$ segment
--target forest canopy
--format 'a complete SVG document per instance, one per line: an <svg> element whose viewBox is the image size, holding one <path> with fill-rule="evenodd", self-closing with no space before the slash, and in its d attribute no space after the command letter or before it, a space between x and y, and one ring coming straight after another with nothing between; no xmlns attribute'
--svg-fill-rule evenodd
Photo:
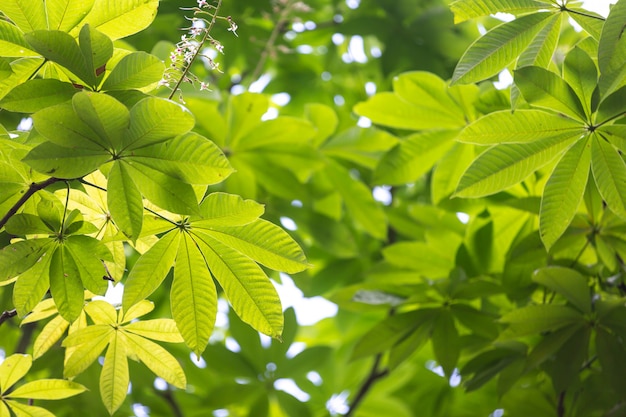
<svg viewBox="0 0 626 417"><path fill-rule="evenodd" d="M565 0L188 0L2 0L0 7L0 417L71 416L84 409L91 415L258 417L306 416L401 417L626 417L626 266L626 36L626 0L616 0L605 16L585 8L584 2ZM336 307L336 313L310 324L299 309L311 297ZM291 284L305 297L294 301L278 292Z"/></svg>

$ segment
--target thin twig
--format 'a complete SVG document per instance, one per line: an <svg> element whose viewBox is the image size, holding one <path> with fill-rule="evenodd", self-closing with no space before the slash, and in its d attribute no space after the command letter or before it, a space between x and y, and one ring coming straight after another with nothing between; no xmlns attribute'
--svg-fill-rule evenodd
<svg viewBox="0 0 626 417"><path fill-rule="evenodd" d="M1 325L10 318L11 318L17 315L17 313L16 309L12 309L14 310L8 310L1 313L3 314L0 314L0 325Z"/></svg>
<svg viewBox="0 0 626 417"><path fill-rule="evenodd" d="M288 22L288 16L291 10L290 3L283 8L275 25L262 51L259 59L250 79L252 84L259 76L264 67L270 52L274 49L274 45L279 34L279 33L283 31L285 26Z"/></svg>
<svg viewBox="0 0 626 417"><path fill-rule="evenodd" d="M348 417L353 415L357 408L363 400L368 392L372 387L375 382L379 379L385 377L389 373L388 369L379 370L380 363L382 358L382 354L378 353L376 356L370 372L368 376L363 383L360 388L353 400L350 406L348 411L343 417Z"/></svg>
<svg viewBox="0 0 626 417"><path fill-rule="evenodd" d="M19 200L10 208L2 219L0 219L0 228L4 227L4 226L11 217L16 214L19 209L26 203L30 197L38 191L44 189L50 185L63 180L55 177L51 177L44 181L37 183L32 183L29 188Z"/></svg>
<svg viewBox="0 0 626 417"><path fill-rule="evenodd" d="M167 390L163 391L155 391L167 402L171 409L173 414L172 415L176 417L185 417L181 410L179 405L176 400L172 394L172 391L168 384Z"/></svg>
<svg viewBox="0 0 626 417"><path fill-rule="evenodd" d="M559 395L559 397L557 407L557 416L560 417L564 417L565 415L565 406L564 404L566 391L562 391Z"/></svg>

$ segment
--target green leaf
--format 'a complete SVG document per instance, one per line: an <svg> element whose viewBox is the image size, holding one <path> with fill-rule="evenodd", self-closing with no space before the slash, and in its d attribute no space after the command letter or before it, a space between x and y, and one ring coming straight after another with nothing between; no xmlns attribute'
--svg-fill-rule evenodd
<svg viewBox="0 0 626 417"><path fill-rule="evenodd" d="M95 0L55 0L53 1L45 1L46 12L49 30L58 30L68 32L73 28L86 16L93 6Z"/></svg>
<svg viewBox="0 0 626 417"><path fill-rule="evenodd" d="M111 0L106 2L96 1L93 7L82 22L80 26L88 24L109 37L114 40L128 36L138 32L148 27L156 15L158 6L158 0ZM78 34L78 27L71 31L72 36Z"/></svg>
<svg viewBox="0 0 626 417"><path fill-rule="evenodd" d="M557 137L570 132L572 136L585 132L583 124L566 117L539 110L518 110L513 113L507 109L487 114L465 128L457 137L457 141L483 145L507 143L525 143Z"/></svg>
<svg viewBox="0 0 626 417"><path fill-rule="evenodd" d="M596 116L596 124L599 124L626 115L626 86L624 86L609 95L602 100L599 105Z"/></svg>
<svg viewBox="0 0 626 417"><path fill-rule="evenodd" d="M172 315L188 347L194 351L197 356L201 355L205 348L212 333L217 312L217 294L213 279L200 249L197 244L189 234L185 233L179 245L170 297Z"/></svg>
<svg viewBox="0 0 626 417"><path fill-rule="evenodd" d="M130 157L123 160L125 168L137 187L145 197L153 203L162 208L175 213L184 214L194 214L198 212L198 204L195 193L191 185L182 182L158 171L152 169L140 163L136 163Z"/></svg>
<svg viewBox="0 0 626 417"><path fill-rule="evenodd" d="M335 186L337 191L341 194L349 216L369 234L377 239L384 240L387 236L387 219L380 203L374 200L370 189L363 183L351 176L348 170L341 165L333 161L329 161L327 166L326 173L331 183Z"/></svg>
<svg viewBox="0 0 626 417"><path fill-rule="evenodd" d="M591 161L591 146L588 139L579 141L566 152L556 166L550 177L543 192L540 213L540 235L548 251L561 236L569 226L577 212L586 187Z"/></svg>
<svg viewBox="0 0 626 417"><path fill-rule="evenodd" d="M133 160L188 184L205 184L209 185L221 182L232 173L233 169L220 149L211 141L195 133L188 133L177 137L172 140L141 148L133 152Z"/></svg>
<svg viewBox="0 0 626 417"><path fill-rule="evenodd" d="M59 146L76 148L84 148L94 150L103 150L108 148L108 144L101 139L90 127L81 120L75 112L71 102L45 108L37 112L33 116L33 121L35 129L47 139Z"/></svg>
<svg viewBox="0 0 626 417"><path fill-rule="evenodd" d="M111 415L120 407L127 395L129 380L129 375L127 357L127 341L125 336L118 331L115 331L112 336L106 353L102 370L100 376L100 394L106 409Z"/></svg>
<svg viewBox="0 0 626 417"><path fill-rule="evenodd" d="M453 194L460 179L465 170L468 168L475 157L474 145L460 143L456 143L451 149L437 164L433 170L431 184L431 197L434 204L439 204L446 201Z"/></svg>
<svg viewBox="0 0 626 417"><path fill-rule="evenodd" d="M448 93L448 88L445 82L434 74L423 72L411 72L397 77L394 81L394 93L387 92L376 94L365 102L359 103L353 109L358 115L370 118L374 123L390 127L415 130L432 129L457 129L464 126L466 122L464 112Z"/></svg>
<svg viewBox="0 0 626 417"><path fill-rule="evenodd" d="M600 71L599 87L603 97L623 86L626 82L626 37L623 36L624 32L624 21L626 21L626 4L622 1L613 5L603 27L598 47L598 64Z"/></svg>
<svg viewBox="0 0 626 417"><path fill-rule="evenodd" d="M88 83L92 79L81 50L73 37L63 31L38 30L24 35L26 39L33 49L47 59L57 63L70 71L83 82Z"/></svg>
<svg viewBox="0 0 626 417"><path fill-rule="evenodd" d="M527 369L532 369L537 367L542 364L547 360L554 357L555 353L578 331L582 328L581 323L576 324L564 327L558 330L545 335L529 354L526 365Z"/></svg>
<svg viewBox="0 0 626 417"><path fill-rule="evenodd" d="M413 311L391 315L376 325L364 334L356 344L352 353L352 359L356 359L384 352L394 346L401 342L411 334L417 331L421 326L429 329L437 315L438 310L432 309L421 309Z"/></svg>
<svg viewBox="0 0 626 417"><path fill-rule="evenodd" d="M386 152L399 142L396 137L382 130L374 128L367 128L353 127L335 135L322 146L322 150L324 155L354 163L369 169L374 169L379 161L381 153ZM309 155L312 151L308 151Z"/></svg>
<svg viewBox="0 0 626 417"><path fill-rule="evenodd" d="M17 242L13 244L3 247L0 251L0 282L5 281L18 275L29 269L39 260L41 256L47 249L46 247L54 241L51 239L31 239Z"/></svg>
<svg viewBox="0 0 626 417"><path fill-rule="evenodd" d="M455 326L453 315L448 309L441 309L437 319L433 325L431 340L436 360L442 367L446 376L450 377L452 375L460 355L460 341L458 332Z"/></svg>
<svg viewBox="0 0 626 417"><path fill-rule="evenodd" d="M0 365L0 393L4 394L10 388L20 379L27 374L32 365L32 358L30 355L20 354L14 354L7 357Z"/></svg>
<svg viewBox="0 0 626 417"><path fill-rule="evenodd" d="M85 305L85 311L93 321L97 325L113 325L117 324L117 318L118 314L114 307L106 301L102 300L93 300Z"/></svg>
<svg viewBox="0 0 626 417"><path fill-rule="evenodd" d="M106 347L115 331L110 325L92 325L69 335L63 342L62 345L68 347L77 346L66 361L64 367L64 377L69 378L73 377L81 373L91 365L101 354ZM76 344L73 342L82 342Z"/></svg>
<svg viewBox="0 0 626 417"><path fill-rule="evenodd" d="M78 269L83 286L92 293L102 295L106 292L108 286L107 281L102 277L106 275L104 267L104 260L112 261L113 259L107 247L99 240L88 236L80 235L66 237L65 248L69 251Z"/></svg>
<svg viewBox="0 0 626 417"><path fill-rule="evenodd" d="M26 41L22 32L15 26L3 20L0 20L0 49L1 47L3 57L30 57L39 56Z"/></svg>
<svg viewBox="0 0 626 417"><path fill-rule="evenodd" d="M125 150L130 151L165 141L187 132L193 127L195 122L192 114L182 106L172 101L151 97L140 101L130 109L131 120L128 132L124 138Z"/></svg>
<svg viewBox="0 0 626 417"><path fill-rule="evenodd" d="M586 52L579 47L574 47L567 55L563 64L563 78L577 94L585 110L585 113L588 117L591 113L591 105L593 93L597 84L598 74L596 65Z"/></svg>
<svg viewBox="0 0 626 417"><path fill-rule="evenodd" d="M60 178L72 179L84 176L94 171L109 160L111 155L102 151L80 148L70 148L57 145L51 142L44 142L31 150L23 160L25 162L36 170L44 174Z"/></svg>
<svg viewBox="0 0 626 417"><path fill-rule="evenodd" d="M622 383L624 372L626 372L626 367L623 361L620 360L626 352L623 344L619 338L608 332L600 326L597 331L596 340L596 347L598 358L602 368L602 376L607 379L608 385L620 395L624 395L624 389Z"/></svg>
<svg viewBox="0 0 626 417"><path fill-rule="evenodd" d="M261 117L265 114L269 107L269 100L265 95L248 93L231 96L229 100L225 116L229 128L229 132L223 145L236 150L239 140L253 130L261 121Z"/></svg>
<svg viewBox="0 0 626 417"><path fill-rule="evenodd" d="M567 133L555 137L544 139L526 144L511 144L497 145L482 153L465 172L458 185L455 196L460 197L480 197L496 193L522 181L533 172L552 160L581 135L577 133Z"/></svg>
<svg viewBox="0 0 626 417"><path fill-rule="evenodd" d="M54 414L45 409L41 407L34 406L23 404L19 402L12 400L6 400L5 402L9 407L16 417L54 417Z"/></svg>
<svg viewBox="0 0 626 417"><path fill-rule="evenodd" d="M113 220L117 226L128 238L134 242L140 235L142 229L143 219L143 201L138 188L128 172L126 164L116 161L112 166L108 176L107 205Z"/></svg>
<svg viewBox="0 0 626 417"><path fill-rule="evenodd" d="M59 246L52 255L50 267L50 290L60 315L65 318L68 322L73 322L79 315L83 308L84 300L83 296L84 292L79 270L74 259L68 249L64 246Z"/></svg>
<svg viewBox="0 0 626 417"><path fill-rule="evenodd" d="M622 217L626 217L626 165L618 151L601 137L597 135L593 135L592 139L591 150L592 171L599 193L613 212Z"/></svg>
<svg viewBox="0 0 626 417"><path fill-rule="evenodd" d="M206 196L199 207L200 215L200 219L196 220L192 220L193 227L211 229L217 226L242 226L253 222L259 218L264 212L264 206L252 200L244 199L237 195L215 192Z"/></svg>
<svg viewBox="0 0 626 417"><path fill-rule="evenodd" d="M306 116L313 124L317 130L317 134L310 140L314 146L319 146L324 142L336 131L339 121L337 114L332 107L317 103L309 103L306 107Z"/></svg>
<svg viewBox="0 0 626 417"><path fill-rule="evenodd" d="M427 277L433 278L437 278L448 275L449 271L454 268L454 260L453 251L447 251L443 252L437 248L424 242L406 242L398 242L385 247L382 251L383 257L392 264L402 268L407 268ZM451 246L456 249L452 243ZM420 256L415 255L420 254Z"/></svg>
<svg viewBox="0 0 626 417"><path fill-rule="evenodd" d="M155 374L174 386L184 390L186 387L186 378L183 370L177 360L168 352L160 346L155 343L136 335L126 333L126 343L128 348L129 354L134 354Z"/></svg>
<svg viewBox="0 0 626 417"><path fill-rule="evenodd" d="M256 330L275 338L280 338L283 328L283 315L280 300L276 291L269 279L258 265L245 255L223 244L204 231L197 231L193 234L203 256L213 275L220 284L238 316Z"/></svg>
<svg viewBox="0 0 626 417"><path fill-rule="evenodd" d="M56 232L52 230L42 221L42 219L34 214L20 213L12 216L7 222L4 229L9 233L18 236L23 236L33 234L40 234L47 235Z"/></svg>
<svg viewBox="0 0 626 417"><path fill-rule="evenodd" d="M529 13L545 7L545 5L535 0L457 0L452 2L449 6L455 16L455 24L477 17L486 16L500 12L505 13L510 13L515 15Z"/></svg>
<svg viewBox="0 0 626 417"><path fill-rule="evenodd" d="M548 68L552 62L552 59L558 44L564 13L557 13L548 19L545 25L537 34L525 50L520 55L515 66L519 68L531 65L535 65L544 68Z"/></svg>
<svg viewBox="0 0 626 417"><path fill-rule="evenodd" d="M99 143L107 150L120 149L122 144L122 138L130 122L130 115L128 110L122 103L107 95L98 93L82 92L75 95L72 100L74 110L78 117L96 133L100 139Z"/></svg>
<svg viewBox="0 0 626 417"><path fill-rule="evenodd" d="M251 223L241 226L223 226L215 227L211 230L202 231L224 244L247 256L266 267L279 271L290 273L300 272L310 266L302 250L294 240L281 228L263 219L259 219Z"/></svg>
<svg viewBox="0 0 626 417"><path fill-rule="evenodd" d="M124 330L139 336L161 341L173 343L180 343L184 341L174 320L170 319L154 319L150 320L146 320L136 321L124 326Z"/></svg>
<svg viewBox="0 0 626 417"><path fill-rule="evenodd" d="M122 304L126 312L129 308L147 297L160 285L173 265L178 249L180 238L179 230L175 230L165 235L137 260L126 281Z"/></svg>
<svg viewBox="0 0 626 417"><path fill-rule="evenodd" d="M35 340L33 346L33 358L37 359L47 352L50 348L56 344L65 333L69 326L69 323L61 316L58 315L48 322L43 328Z"/></svg>
<svg viewBox="0 0 626 417"><path fill-rule="evenodd" d="M605 22L604 16L586 9L578 7L575 7L575 3L571 3L573 7L568 6L568 16L583 28L592 38L593 42L600 40Z"/></svg>
<svg viewBox="0 0 626 417"><path fill-rule="evenodd" d="M583 313L591 313L591 303L590 288L586 278L578 272L572 269L556 266L552 266L536 270L533 276L533 281L545 286L563 296L571 303Z"/></svg>
<svg viewBox="0 0 626 417"><path fill-rule="evenodd" d="M32 113L70 100L77 91L72 84L53 79L32 79L20 84L11 90L0 102L0 106L8 111L26 113Z"/></svg>
<svg viewBox="0 0 626 417"><path fill-rule="evenodd" d="M476 40L466 51L458 62L450 84L462 83L466 84L483 80L497 74L517 58L530 43L547 22L548 17L552 16L552 12L538 12L518 18L510 22L503 23Z"/></svg>
<svg viewBox="0 0 626 417"><path fill-rule="evenodd" d="M28 0L3 0L0 10L14 23L24 32L30 32L41 29L47 29L48 27L46 13L43 2L39 2L33 3Z"/></svg>
<svg viewBox="0 0 626 417"><path fill-rule="evenodd" d="M518 337L537 334L544 332L557 330L568 325L583 322L583 315L578 311L566 306L554 305L546 305L530 305L513 311L503 316L500 321L509 324L509 328L505 332L501 334L501 338L505 336L514 337Z"/></svg>
<svg viewBox="0 0 626 417"><path fill-rule="evenodd" d="M122 58L111 72L105 81L102 86L102 90L113 90L136 89L148 86L159 81L163 75L165 67L162 61L155 56L144 52L133 52Z"/></svg>
<svg viewBox="0 0 626 417"><path fill-rule="evenodd" d="M106 35L92 28L87 24L81 28L79 35L79 46L85 61L86 68L89 79L87 80L94 89L96 88L104 74L105 65L113 55L113 43Z"/></svg>
<svg viewBox="0 0 626 417"><path fill-rule="evenodd" d="M374 173L374 183L381 184L397 185L416 181L433 167L449 150L453 144L453 140L458 134L458 130L443 130L419 133L409 136L389 152L382 157Z"/></svg>
<svg viewBox="0 0 626 417"><path fill-rule="evenodd" d="M32 267L21 274L15 284L13 291L13 302L19 316L22 317L31 312L42 299L50 286L50 282L49 278L50 272L51 257L49 253L44 253Z"/></svg>
<svg viewBox="0 0 626 417"><path fill-rule="evenodd" d="M87 390L83 385L71 381L56 379L40 379L38 380L27 383L19 387L10 393L11 398L37 399L48 400L64 399L81 393Z"/></svg>
<svg viewBox="0 0 626 417"><path fill-rule="evenodd" d="M132 321L137 318L149 313L154 310L155 305L151 301L145 300L141 300L128 309L126 312L124 312L122 321L123 323Z"/></svg>
<svg viewBox="0 0 626 417"><path fill-rule="evenodd" d="M574 90L558 75L543 68L532 66L528 66L516 70L514 74L515 83L520 90L527 102L532 105L563 113L581 121L585 121L585 113L582 105Z"/></svg>

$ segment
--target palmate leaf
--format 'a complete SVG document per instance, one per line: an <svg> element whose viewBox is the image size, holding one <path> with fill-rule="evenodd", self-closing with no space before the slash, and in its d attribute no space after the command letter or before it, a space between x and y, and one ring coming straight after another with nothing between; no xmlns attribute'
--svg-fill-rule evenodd
<svg viewBox="0 0 626 417"><path fill-rule="evenodd" d="M88 82L91 87L96 89L104 75L104 71L106 64L113 55L113 43L106 35L92 28L87 24L81 28L79 35L79 46L84 58L88 76Z"/></svg>
<svg viewBox="0 0 626 417"><path fill-rule="evenodd" d="M102 145L105 150L120 149L122 145L122 138L130 122L130 114L127 108L121 103L108 95L88 92L82 92L73 96L72 103L74 111L79 118L97 134L100 140L97 142Z"/></svg>
<svg viewBox="0 0 626 417"><path fill-rule="evenodd" d="M437 318L433 325L431 339L432 344L435 357L443 369L446 376L451 377L459 358L461 349L459 335L455 325L452 313L447 309L441 309Z"/></svg>
<svg viewBox="0 0 626 417"><path fill-rule="evenodd" d="M25 162L39 172L59 178L71 179L81 177L94 171L99 167L110 159L110 154L101 151L82 148L69 148L57 145L51 142L44 142L31 150L23 160Z"/></svg>
<svg viewBox="0 0 626 417"><path fill-rule="evenodd" d="M557 13L548 19L546 24L537 34L525 50L520 55L515 66L519 68L531 65L535 65L544 68L549 67L558 44L559 38L564 17L564 13Z"/></svg>
<svg viewBox="0 0 626 417"><path fill-rule="evenodd" d="M223 153L213 142L195 133L189 133L178 136L172 140L136 150L133 154L133 160L188 184L205 184L209 185L221 182L231 174L233 170Z"/></svg>
<svg viewBox="0 0 626 417"><path fill-rule="evenodd" d="M357 114L370 118L374 123L390 127L413 130L436 129L457 129L463 127L466 123L464 110L450 94L446 82L433 74L425 72L412 72L398 76L394 81L394 93L387 92L376 94L365 102L357 104L353 109Z"/></svg>
<svg viewBox="0 0 626 417"><path fill-rule="evenodd" d="M585 133L584 124L568 118L540 110L518 110L513 113L507 109L487 114L468 126L455 138L461 142L485 145L507 143L524 143L557 137L570 132L573 137L577 132Z"/></svg>
<svg viewBox="0 0 626 417"><path fill-rule="evenodd" d="M85 18L69 33L74 36L77 35L79 28L86 24L90 25L114 40L122 38L138 32L146 28L153 21L157 11L158 5L158 0L115 0L105 1L97 0Z"/></svg>
<svg viewBox="0 0 626 417"><path fill-rule="evenodd" d="M53 79L32 79L15 87L6 95L0 101L0 106L5 109L13 112L32 113L70 100L74 94L78 91L72 84Z"/></svg>
<svg viewBox="0 0 626 417"><path fill-rule="evenodd" d="M53 239L30 239L28 240L20 241L10 245L6 246L0 250L0 281L4 281L14 277L22 273L32 267L40 258L43 253L48 250L48 245L52 245Z"/></svg>
<svg viewBox="0 0 626 417"><path fill-rule="evenodd" d="M620 88L606 97L600 102L596 115L596 122L597 124L606 122L625 115L626 113L626 86Z"/></svg>
<svg viewBox="0 0 626 417"><path fill-rule="evenodd" d="M0 6L0 10L25 33L48 28L48 26L44 4L38 2L34 4L27 0L5 0Z"/></svg>
<svg viewBox="0 0 626 417"><path fill-rule="evenodd" d="M101 137L90 127L82 121L76 113L71 103L62 104L45 108L37 112L33 116L33 123L36 130L48 140L60 146L84 148L96 151L107 149L108 143L103 141Z"/></svg>
<svg viewBox="0 0 626 417"><path fill-rule="evenodd" d="M592 307L589 285L585 277L575 270L557 266L551 266L534 271L533 280L560 294L583 313L591 313Z"/></svg>
<svg viewBox="0 0 626 417"><path fill-rule="evenodd" d="M126 312L129 308L147 297L159 286L166 276L173 264L177 253L180 240L180 233L177 229L161 237L157 243L149 250L141 256L132 269L126 281L122 304Z"/></svg>
<svg viewBox="0 0 626 417"><path fill-rule="evenodd" d="M532 66L526 66L515 71L514 75L515 83L520 90L527 102L533 106L545 108L563 113L575 119L585 121L585 115L582 104L575 92L561 77L554 73L543 68Z"/></svg>
<svg viewBox="0 0 626 417"><path fill-rule="evenodd" d="M579 47L574 47L567 55L563 64L563 78L572 88L578 96L583 106L587 118L591 113L590 103L592 102L592 96L597 84L598 72L595 64L586 52Z"/></svg>
<svg viewBox="0 0 626 417"><path fill-rule="evenodd" d="M173 342L181 342L182 340L173 321L168 319L149 320L125 324L151 311L154 307L152 303L144 300L131 307L125 315L123 310L116 311L112 305L103 301L93 301L84 309L96 324L78 330L70 334L63 342L63 346L74 349L66 363L64 372L67 377L76 376L96 360L102 351L107 348L104 363L100 377L100 390L102 399L108 411L112 414L117 410L126 397L129 381L128 358L141 361L159 376L177 387L184 388L186 384L185 376L176 359L161 347L150 341L146 337Z"/></svg>
<svg viewBox="0 0 626 417"><path fill-rule="evenodd" d="M616 214L621 217L626 217L626 164L616 149L611 145L600 135L594 133L591 140L591 149L592 171L599 193L606 202L609 208Z"/></svg>
<svg viewBox="0 0 626 417"><path fill-rule="evenodd" d="M73 28L86 16L93 6L95 0L56 0L45 2L46 13L48 22L48 28L51 30L60 30L66 32L70 31Z"/></svg>
<svg viewBox="0 0 626 417"><path fill-rule="evenodd" d="M432 168L434 164L444 156L454 144L453 140L458 134L458 130L444 130L419 133L409 136L398 145L382 157L374 173L374 183L381 184L397 185L415 181Z"/></svg>
<svg viewBox="0 0 626 417"><path fill-rule="evenodd" d="M259 219L251 223L241 226L223 226L215 227L210 230L203 230L202 232L269 268L279 271L290 273L300 272L309 267L304 254L296 242L281 228L263 219Z"/></svg>
<svg viewBox="0 0 626 417"><path fill-rule="evenodd" d="M469 83L483 80L497 74L517 58L530 43L547 22L548 17L552 16L552 12L537 12L502 24L493 29L477 40L468 48L456 66L451 82L452 85L459 83Z"/></svg>
<svg viewBox="0 0 626 417"><path fill-rule="evenodd" d="M87 390L86 388L80 384L71 381L55 379L39 379L39 380L27 383L17 388L9 394L9 398L39 399L46 400L64 399L81 393Z"/></svg>
<svg viewBox="0 0 626 417"><path fill-rule="evenodd" d="M515 15L528 13L554 6L546 2L534 0L457 0L450 3L450 8L453 12L455 16L455 23L459 23L472 18L491 15L499 12L506 13L510 13Z"/></svg>
<svg viewBox="0 0 626 417"><path fill-rule="evenodd" d="M2 49L2 57L32 57L39 56L38 52L33 51L31 46L26 41L22 32L15 26L3 20L0 23L0 46Z"/></svg>
<svg viewBox="0 0 626 417"><path fill-rule="evenodd" d="M597 41L601 39L601 35L605 21L605 19L602 15L580 7L569 7L569 4L567 9L572 10L567 12L568 17L572 19L582 27L593 39Z"/></svg>
<svg viewBox="0 0 626 417"><path fill-rule="evenodd" d="M275 338L280 338L283 328L283 315L279 297L273 285L260 267L245 255L225 245L213 237L207 231L195 231L193 235L211 272L220 284L237 315L244 321L259 331Z"/></svg>
<svg viewBox="0 0 626 417"><path fill-rule="evenodd" d="M602 95L605 96L623 86L626 82L626 37L624 36L624 21L626 21L626 5L623 1L619 1L612 7L603 27L598 47L598 64L600 71L599 87Z"/></svg>
<svg viewBox="0 0 626 417"><path fill-rule="evenodd" d="M112 166L108 176L107 204L112 218L117 226L131 241L135 242L140 235L143 223L143 203L141 194L134 181L128 172L126 164L116 161Z"/></svg>
<svg viewBox="0 0 626 417"><path fill-rule="evenodd" d="M4 394L6 392L20 379L27 374L32 365L32 357L29 355L19 354L15 354L6 358L0 365L0 393Z"/></svg>
<svg viewBox="0 0 626 417"><path fill-rule="evenodd" d="M170 296L172 315L187 345L199 356L206 346L213 328L217 310L217 292L210 272L203 253L194 240L189 234L185 234L179 245Z"/></svg>
<svg viewBox="0 0 626 417"><path fill-rule="evenodd" d="M567 306L545 304L547 305L530 305L513 311L503 316L500 321L509 324L509 328L502 333L500 337L518 337L543 333L541 332L553 331L569 325L579 323L584 321L584 317L579 311Z"/></svg>
<svg viewBox="0 0 626 417"><path fill-rule="evenodd" d="M240 226L251 223L259 218L264 212L264 206L252 200L244 199L237 195L216 192L208 195L202 202L199 207L200 215L199 219L192 218L194 228L204 228L211 229L217 226Z"/></svg>
<svg viewBox="0 0 626 417"><path fill-rule="evenodd" d="M50 273L50 290L60 315L65 318L68 322L73 322L79 315L83 308L83 294L84 292L79 270L74 259L66 246L61 245L57 247L51 256Z"/></svg>
<svg viewBox="0 0 626 417"><path fill-rule="evenodd" d="M548 251L556 241L565 231L570 224L580 205L588 179L591 160L591 146L588 139L584 139L572 146L563 156L552 173L544 189L540 212L540 235Z"/></svg>
<svg viewBox="0 0 626 417"><path fill-rule="evenodd" d="M487 150L480 155L465 172L460 180L456 190L455 197L479 197L493 194L520 182L533 172L549 162L580 137L580 132L574 134L570 133L525 144L509 144L497 145Z"/></svg>
<svg viewBox="0 0 626 417"><path fill-rule="evenodd" d="M17 280L13 289L13 302L19 317L23 317L34 309L37 304L41 301L50 285L49 275L50 269L51 257L49 253L44 253L39 259L31 268L20 274L19 279Z"/></svg>
<svg viewBox="0 0 626 417"><path fill-rule="evenodd" d="M143 52L134 52L127 55L118 62L102 85L102 90L113 90L136 89L148 86L159 81L161 78L165 69L163 62L153 55Z"/></svg>

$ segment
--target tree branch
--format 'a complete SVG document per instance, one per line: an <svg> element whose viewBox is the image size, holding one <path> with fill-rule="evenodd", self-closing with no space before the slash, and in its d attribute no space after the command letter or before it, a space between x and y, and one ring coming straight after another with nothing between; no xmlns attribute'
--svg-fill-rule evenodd
<svg viewBox="0 0 626 417"><path fill-rule="evenodd" d="M379 379L385 377L389 372L388 368L383 370L379 369L381 358L382 360L382 354L378 353L376 356L370 372L368 376L363 383L360 388L353 400L350 406L348 411L343 417L348 417L353 415L357 408L363 400L368 391L372 388L373 384Z"/></svg>
<svg viewBox="0 0 626 417"><path fill-rule="evenodd" d="M0 228L4 227L7 222L12 216L16 214L19 209L26 203L30 197L38 191L44 189L50 185L63 180L55 177L51 177L44 181L37 183L32 183L29 188L19 200L10 208L2 219L0 219Z"/></svg>
<svg viewBox="0 0 626 417"><path fill-rule="evenodd" d="M17 315L17 313L16 309L12 309L14 310L8 310L1 313L3 314L0 314L0 325L1 325L10 318L11 318Z"/></svg>

